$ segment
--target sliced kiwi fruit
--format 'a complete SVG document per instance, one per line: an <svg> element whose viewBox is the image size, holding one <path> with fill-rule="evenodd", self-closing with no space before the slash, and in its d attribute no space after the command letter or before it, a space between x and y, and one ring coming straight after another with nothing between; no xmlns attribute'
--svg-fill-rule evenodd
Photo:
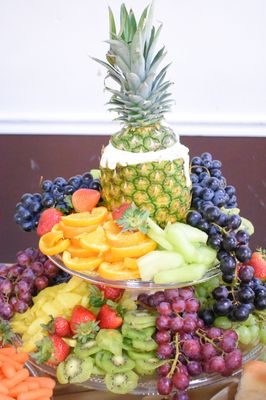
<svg viewBox="0 0 266 400"><path fill-rule="evenodd" d="M90 357L84 360L71 353L64 362L59 364L57 368L57 373L56 373L59 383L81 383L89 379L92 372L93 366L93 361Z"/></svg>
<svg viewBox="0 0 266 400"><path fill-rule="evenodd" d="M96 341L97 345L100 349L109 351L115 355L120 356L118 355L122 355L122 348L123 338L120 332L116 330L112 329L101 329L98 333L96 337Z"/></svg>
<svg viewBox="0 0 266 400"><path fill-rule="evenodd" d="M127 338L132 339L136 339L145 340L151 338L151 337L155 331L155 327L150 327L139 330L134 328L128 324L126 323L124 323L122 327L122 335Z"/></svg>
<svg viewBox="0 0 266 400"><path fill-rule="evenodd" d="M163 360L159 360L156 358L152 358L151 356L151 358L144 360L146 359L139 359L135 361L135 367L134 369L138 374L143 375L153 375L156 369L165 363L165 361Z"/></svg>
<svg viewBox="0 0 266 400"><path fill-rule="evenodd" d="M115 373L107 373L104 380L107 388L110 391L117 394L126 394L131 392L137 387L138 381L138 376L135 372L131 371L126 371L128 372L119 373L113 374Z"/></svg>
<svg viewBox="0 0 266 400"><path fill-rule="evenodd" d="M128 311L124 316L124 322L128 324L133 328L138 329L143 329L148 327L155 326L156 318L156 316L151 314L146 311L140 311L136 310L134 311Z"/></svg>
<svg viewBox="0 0 266 400"><path fill-rule="evenodd" d="M123 339L122 348L125 350L133 350L132 341L131 339L124 337Z"/></svg>
<svg viewBox="0 0 266 400"><path fill-rule="evenodd" d="M149 352L157 349L158 346L156 342L151 338L147 340L134 339L132 340L132 344L133 348L139 351Z"/></svg>
<svg viewBox="0 0 266 400"><path fill-rule="evenodd" d="M155 352L140 352L128 350L127 353L130 358L134 361L141 359L143 360L147 360L152 358L156 358L156 356Z"/></svg>
<svg viewBox="0 0 266 400"><path fill-rule="evenodd" d="M100 351L100 349L97 345L96 341L95 340L91 340L84 344L78 343L74 349L74 353L79 357L83 359L85 359L91 355L92 355Z"/></svg>
<svg viewBox="0 0 266 400"><path fill-rule="evenodd" d="M98 375L102 376L106 374L106 371L105 371L99 367L95 364L94 363L92 371L92 375Z"/></svg>
<svg viewBox="0 0 266 400"><path fill-rule="evenodd" d="M117 356L107 351L102 351L96 354L95 361L97 366L109 373L114 373L125 372L133 369L135 365L135 362L131 359L124 353L120 356Z"/></svg>

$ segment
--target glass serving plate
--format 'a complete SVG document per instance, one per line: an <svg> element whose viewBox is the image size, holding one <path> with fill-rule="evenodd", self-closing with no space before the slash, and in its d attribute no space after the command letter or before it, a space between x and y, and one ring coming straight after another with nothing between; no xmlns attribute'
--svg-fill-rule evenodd
<svg viewBox="0 0 266 400"><path fill-rule="evenodd" d="M72 270L65 266L60 255L54 256L48 256L51 261L60 268L71 275L79 277L88 282L92 284L99 285L104 285L119 288L123 288L129 290L140 290L144 291L153 290L161 290L173 288L177 288L190 286L198 284L207 281L212 278L218 276L221 272L218 264L207 271L200 279L193 281L179 283L161 284L157 284L151 281L131 280L111 280L103 278L95 272L90 272L86 273L78 271Z"/></svg>
<svg viewBox="0 0 266 400"><path fill-rule="evenodd" d="M202 374L196 378L191 378L190 382L189 389L194 389L202 387L209 385L213 385L229 379L236 376L241 373L241 369L236 371L229 377L224 377L220 375L215 373L211 374ZM157 381L156 376L148 376L150 377L140 378L138 385L130 394L139 395L157 395ZM77 385L91 389L102 391L108 391L106 387L104 382L104 378L100 376L91 376L91 378L87 381ZM251 360L254 360L258 358L264 348L264 346L258 343L255 347L247 349L243 352L243 364ZM49 366L45 365L40 365L36 364L34 360L31 359L30 363L31 362L35 369L36 369L43 375L47 375L55 377L55 369Z"/></svg>

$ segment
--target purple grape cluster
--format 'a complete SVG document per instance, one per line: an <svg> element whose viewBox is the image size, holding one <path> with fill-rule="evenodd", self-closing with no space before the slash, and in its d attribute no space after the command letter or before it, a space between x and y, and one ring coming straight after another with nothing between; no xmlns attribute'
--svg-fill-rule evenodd
<svg viewBox="0 0 266 400"><path fill-rule="evenodd" d="M88 188L101 191L101 187L99 179L94 179L90 172L86 172L82 175L75 175L67 180L62 177L58 177L53 180L43 180L41 183L41 193L36 193L32 194L28 193L23 194L19 203L17 203L15 210L14 220L23 230L28 232L32 231L37 227L39 220L42 211L53 206L66 214L73 210L72 204L69 200L72 194L77 190L81 188Z"/></svg>
<svg viewBox="0 0 266 400"><path fill-rule="evenodd" d="M202 372L209 373L219 373L225 376L229 376L242 365L242 356L241 352L237 347L238 336L234 330L225 330L206 326L203 320L199 318L198 313L200 305L199 301L195 297L194 287L186 287L188 288L170 289L164 291L160 291L150 295L143 293L138 296L138 302L141 307L155 308L158 312L158 316L156 320L156 332L154 338L158 345L157 352L157 357L162 360L165 360L165 364L158 368L158 375L157 388L160 395L168 395L172 393L172 400L187 400L188 396L186 391L189 385L190 378L199 376Z"/></svg>
<svg viewBox="0 0 266 400"><path fill-rule="evenodd" d="M4 264L0 264L0 317L7 320L11 318L15 312L24 313L32 303L32 297L34 296L41 290L48 286L50 286L67 281L71 278L69 275L62 271L43 254L39 250L32 248L28 248L23 251L18 252L16 258L16 263L10 266Z"/></svg>

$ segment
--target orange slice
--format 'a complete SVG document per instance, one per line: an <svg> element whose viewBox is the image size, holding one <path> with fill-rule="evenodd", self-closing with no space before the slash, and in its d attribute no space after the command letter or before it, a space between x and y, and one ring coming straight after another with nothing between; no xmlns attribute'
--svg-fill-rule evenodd
<svg viewBox="0 0 266 400"><path fill-rule="evenodd" d="M58 223L56 224L52 227L51 232L62 232L62 230L60 224L61 223Z"/></svg>
<svg viewBox="0 0 266 400"><path fill-rule="evenodd" d="M65 265L69 268L73 270L82 271L91 271L95 270L102 262L104 260L100 257L88 257L84 258L74 257L72 259L70 252L66 251L64 251L62 258L63 261Z"/></svg>
<svg viewBox="0 0 266 400"><path fill-rule="evenodd" d="M103 262L100 266L97 271L102 278L113 280L122 280L139 279L140 275L138 271L134 271L124 268L124 263L122 262L113 263Z"/></svg>
<svg viewBox="0 0 266 400"><path fill-rule="evenodd" d="M127 247L111 247L110 252L111 257L113 261L120 261L124 259L126 257L134 258L138 258L156 249L157 245L153 240L149 239L144 239L146 240L139 244Z"/></svg>
<svg viewBox="0 0 266 400"><path fill-rule="evenodd" d="M71 226L67 225L61 221L58 225L60 225L55 229L59 229L64 233L64 237L67 238L72 238L79 235L83 233L88 233L93 231L96 230L98 225L91 225L83 227Z"/></svg>
<svg viewBox="0 0 266 400"><path fill-rule="evenodd" d="M88 249L84 249L84 248L71 245L67 248L67 250L71 255L71 257L85 258L88 257L95 257L98 255L93 251Z"/></svg>
<svg viewBox="0 0 266 400"><path fill-rule="evenodd" d="M108 214L107 208L103 207L96 207L90 212L88 212L74 213L67 216L63 216L61 219L65 225L75 227L84 227L93 225L98 224L104 221Z"/></svg>
<svg viewBox="0 0 266 400"><path fill-rule="evenodd" d="M70 240L68 239L64 239L63 234L62 232L48 232L40 238L39 243L39 247L42 253L46 255L55 255L60 253L64 251L68 248L70 244Z"/></svg>
<svg viewBox="0 0 266 400"><path fill-rule="evenodd" d="M103 225L104 230L107 232L114 233L112 234L117 234L121 232L122 228L121 228L116 224L114 220L108 220L110 221L106 221Z"/></svg>
<svg viewBox="0 0 266 400"><path fill-rule="evenodd" d="M133 258L126 257L124 260L124 265L126 269L132 270L139 271L137 260Z"/></svg>
<svg viewBox="0 0 266 400"><path fill-rule="evenodd" d="M80 239L80 243L81 247L100 253L103 253L108 251L110 247L107 242L105 232L102 226L98 226L97 230L93 232L83 235Z"/></svg>

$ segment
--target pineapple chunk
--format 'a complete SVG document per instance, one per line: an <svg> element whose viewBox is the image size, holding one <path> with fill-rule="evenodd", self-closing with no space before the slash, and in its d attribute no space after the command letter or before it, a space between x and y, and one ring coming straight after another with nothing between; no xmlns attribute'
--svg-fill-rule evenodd
<svg viewBox="0 0 266 400"><path fill-rule="evenodd" d="M66 292L70 292L74 291L80 287L83 282L82 279L77 277L73 276L65 286L59 291Z"/></svg>
<svg viewBox="0 0 266 400"><path fill-rule="evenodd" d="M43 316L34 320L30 325L27 330L29 335L33 335L40 331L44 330L43 329L41 325L42 324L47 324L50 319L51 318L47 315L43 315Z"/></svg>
<svg viewBox="0 0 266 400"><path fill-rule="evenodd" d="M60 293L56 298L59 303L64 307L62 308L74 308L75 305L80 304L82 298L79 294L73 293Z"/></svg>

